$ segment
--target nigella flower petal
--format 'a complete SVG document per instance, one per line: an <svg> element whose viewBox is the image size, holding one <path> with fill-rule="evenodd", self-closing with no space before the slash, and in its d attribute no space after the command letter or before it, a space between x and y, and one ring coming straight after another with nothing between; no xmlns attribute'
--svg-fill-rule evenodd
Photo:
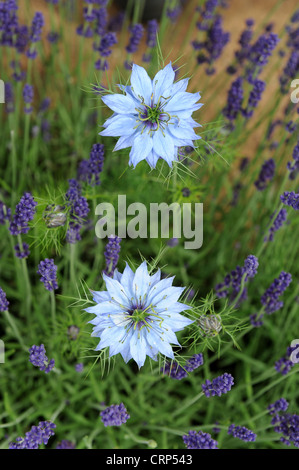
<svg viewBox="0 0 299 470"><path fill-rule="evenodd" d="M121 305L127 307L129 306L129 302L128 297L124 290L124 289L120 283L116 280L112 279L104 274L103 273L103 278L106 284L107 289L110 295L112 300L114 300L120 304Z"/></svg>
<svg viewBox="0 0 299 470"><path fill-rule="evenodd" d="M172 359L174 359L174 355L171 347L170 344L163 340L162 336L155 332L155 331L151 330L151 334L149 335L148 336L147 340L150 346L151 346L159 351L164 355Z"/></svg>
<svg viewBox="0 0 299 470"><path fill-rule="evenodd" d="M120 280L121 285L122 285L127 293L129 298L132 298L134 295L133 289L132 288L134 276L135 275L134 273L128 264L127 262L126 265L126 266Z"/></svg>
<svg viewBox="0 0 299 470"><path fill-rule="evenodd" d="M116 342L112 342L114 343L109 346L109 356L111 357L119 353L121 353L126 363L129 359L133 358L132 357L130 351L130 340L134 331L131 329L125 336L124 334L124 338ZM126 360L127 356L129 358Z"/></svg>
<svg viewBox="0 0 299 470"><path fill-rule="evenodd" d="M133 114L137 111L135 111L136 104L132 98L128 95L116 94L112 94L114 95L108 95L102 96L102 101L111 109L118 114Z"/></svg>
<svg viewBox="0 0 299 470"><path fill-rule="evenodd" d="M153 91L152 82L144 68L137 65L133 64L132 70L131 81L132 90L136 98L139 98L141 102L143 97L145 103L149 105L151 102L151 96Z"/></svg>
<svg viewBox="0 0 299 470"><path fill-rule="evenodd" d="M140 330L136 329L130 341L130 352L133 358L136 362L137 363L139 368L143 366L146 358L146 354L147 344L146 340L144 336L144 330Z"/></svg>
<svg viewBox="0 0 299 470"><path fill-rule="evenodd" d="M127 86L119 84L118 87L128 95L134 100L136 106L139 106L140 104L140 100L137 98L135 96L132 91L131 86Z"/></svg>
<svg viewBox="0 0 299 470"><path fill-rule="evenodd" d="M134 128L137 122L135 117L131 115L126 116L122 115L119 115L114 117L108 126L104 130L99 133L99 135L104 136L110 136L117 137L122 135L129 136L135 132Z"/></svg>
<svg viewBox="0 0 299 470"><path fill-rule="evenodd" d="M172 139L169 134L164 134L164 135L160 132L158 131L154 133L153 140L153 147L154 151L158 154L168 162L169 162L173 161L174 157L174 144Z"/></svg>
<svg viewBox="0 0 299 470"><path fill-rule="evenodd" d="M92 336L97 336L99 333L108 328L113 327L115 326L110 317L103 315L105 316L98 317L88 322L94 325L95 327L91 335Z"/></svg>
<svg viewBox="0 0 299 470"><path fill-rule="evenodd" d="M160 281L161 277L161 271L159 268L156 273L150 276L150 287L152 287ZM174 279L174 278L175 277L171 278Z"/></svg>
<svg viewBox="0 0 299 470"><path fill-rule="evenodd" d="M163 323L161 328L163 331L163 339L167 341L169 343L179 346L181 346L175 334L172 330L171 328L166 328L166 326L164 322ZM160 323L157 320L156 324Z"/></svg>
<svg viewBox="0 0 299 470"><path fill-rule="evenodd" d="M91 289L92 296L93 294L93 299L94 301L99 303L100 302L111 300L111 298L108 292L104 291L92 291Z"/></svg>
<svg viewBox="0 0 299 470"><path fill-rule="evenodd" d="M170 63L156 74L153 80L154 98L154 103L157 103L160 97L163 96L164 98L168 97L175 78L175 74L170 61Z"/></svg>
<svg viewBox="0 0 299 470"><path fill-rule="evenodd" d="M194 108L195 104L200 98L201 96L199 92L196 93L180 92L178 93L177 93L169 100L165 106L164 110L170 113L175 112L182 110L182 111ZM201 107L202 105L203 104L199 104L195 106L197 106Z"/></svg>
<svg viewBox="0 0 299 470"><path fill-rule="evenodd" d="M148 295L148 300L149 304L153 303L153 298L159 294L165 291L165 289L171 286L174 279L174 275L173 277L171 277L163 279L159 282L154 285L153 283L152 285Z"/></svg>
<svg viewBox="0 0 299 470"><path fill-rule="evenodd" d="M171 95L175 95L177 93L181 92L185 92L187 88L189 80L188 78L180 80L176 83L173 84L171 91Z"/></svg>
<svg viewBox="0 0 299 470"><path fill-rule="evenodd" d="M160 157L152 150L149 154L146 159L147 163L149 164L151 168L155 168L158 160L159 160Z"/></svg>
<svg viewBox="0 0 299 470"><path fill-rule="evenodd" d="M119 313L122 311L120 306L119 303L116 303L111 300L109 301L105 301L98 304L94 306L86 308L85 311L89 313L93 313L99 315L113 313Z"/></svg>
<svg viewBox="0 0 299 470"><path fill-rule="evenodd" d="M122 274L120 273L119 272L117 268L114 271L113 275L113 279L117 280L119 283L121 280Z"/></svg>
<svg viewBox="0 0 299 470"><path fill-rule="evenodd" d="M110 318L114 325L117 326L125 327L127 324L131 322L129 316L123 313L120 313L116 314L111 314Z"/></svg>
<svg viewBox="0 0 299 470"><path fill-rule="evenodd" d="M137 268L133 281L133 290L135 298L141 301L143 304L147 296L148 290L149 292L150 277L148 273L147 266L146 262L145 261Z"/></svg>
<svg viewBox="0 0 299 470"><path fill-rule="evenodd" d="M158 310L162 310L177 302L180 296L184 290L184 288L171 286L165 289L161 292L160 292L151 298L151 303L152 303L157 306ZM150 294L149 297L150 299Z"/></svg>
<svg viewBox="0 0 299 470"><path fill-rule="evenodd" d="M172 314L171 312L171 318L166 318L163 323L165 327L171 327L174 332L179 331L183 329L187 326L193 323L194 321L187 318L182 315L178 314Z"/></svg>
<svg viewBox="0 0 299 470"><path fill-rule="evenodd" d="M126 333L124 329L117 326L113 326L115 327L109 327L102 331L101 334L101 339L98 345L95 349L97 351L107 347L110 346L111 342L111 334L113 337L113 344L124 339Z"/></svg>
<svg viewBox="0 0 299 470"><path fill-rule="evenodd" d="M139 132L140 131L136 130L135 131L133 134L120 137L118 141L113 150L113 151L117 151L125 148L132 147L133 144L136 137Z"/></svg>
<svg viewBox="0 0 299 470"><path fill-rule="evenodd" d="M143 134L139 134L134 140L134 141L130 154L130 162L134 167L142 160L147 158L148 154L152 151L153 145L153 140L150 136L148 132Z"/></svg>
<svg viewBox="0 0 299 470"><path fill-rule="evenodd" d="M173 126L171 127L169 127L169 131L173 137L180 139L185 139L196 140L199 138L191 127Z"/></svg>

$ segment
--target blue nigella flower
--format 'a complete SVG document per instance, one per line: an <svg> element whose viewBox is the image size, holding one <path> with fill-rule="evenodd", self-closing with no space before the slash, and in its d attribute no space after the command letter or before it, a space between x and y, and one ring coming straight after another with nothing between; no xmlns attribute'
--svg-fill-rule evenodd
<svg viewBox="0 0 299 470"><path fill-rule="evenodd" d="M172 162L178 160L178 151L179 147L189 146L194 147L193 141L198 140L199 136L195 134L193 128L201 126L191 118L193 112L199 109L203 104L196 104L200 98L200 93L187 93L188 78L174 83L175 73L170 62L165 68L157 73L152 81L148 75L145 69L133 63L130 87L119 85L126 95L117 94L107 95L102 97L103 102L115 112L104 124L105 128L100 134L101 136L121 136L113 151L131 147L129 163L135 167L141 160L146 160L151 167L155 168L157 162L160 157L166 161L171 168Z"/></svg>
<svg viewBox="0 0 299 470"><path fill-rule="evenodd" d="M96 349L98 351L108 347L110 357L120 353L127 363L132 357L137 363L139 368L143 366L147 355L156 361L158 352L174 360L174 356L171 344L179 345L175 332L182 330L188 325L193 322L179 313L191 307L177 301L185 288L171 286L174 277L162 279L160 270L153 275L148 274L146 262L142 262L135 272L127 265L122 275L115 269L113 279L103 274L107 290L103 292L93 292L93 299L98 304L85 310L97 316L89 322L94 325L93 336L102 338Z"/></svg>

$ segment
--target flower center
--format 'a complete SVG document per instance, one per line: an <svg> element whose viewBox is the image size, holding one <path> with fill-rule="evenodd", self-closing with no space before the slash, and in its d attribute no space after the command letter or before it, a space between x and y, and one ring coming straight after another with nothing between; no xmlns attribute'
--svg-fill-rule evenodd
<svg viewBox="0 0 299 470"><path fill-rule="evenodd" d="M149 314L147 310L136 309L132 311L131 317L132 321L136 324L137 324L144 321L147 317Z"/></svg>
<svg viewBox="0 0 299 470"><path fill-rule="evenodd" d="M139 116L137 121L141 121L144 125L142 132L146 129L148 129L150 134L153 131L158 131L159 129L163 132L168 123L172 117L169 113L163 111L163 108L170 97L166 98L161 96L158 101L157 104L153 104L153 96L152 99L151 105L146 105L142 97L142 102L143 108L136 108ZM163 97L164 102L160 101ZM135 127L137 128L139 124Z"/></svg>
<svg viewBox="0 0 299 470"><path fill-rule="evenodd" d="M152 108L147 108L147 120L154 124L154 123L158 123L161 113L161 111L158 105L156 107Z"/></svg>

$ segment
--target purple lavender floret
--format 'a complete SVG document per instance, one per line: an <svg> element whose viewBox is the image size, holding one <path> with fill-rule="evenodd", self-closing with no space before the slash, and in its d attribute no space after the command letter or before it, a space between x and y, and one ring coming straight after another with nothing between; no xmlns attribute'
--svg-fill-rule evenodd
<svg viewBox="0 0 299 470"><path fill-rule="evenodd" d="M54 259L50 259L46 258L46 259L40 262L39 264L37 273L41 276L40 281L44 283L45 288L50 291L52 291L56 289L58 289L58 285L56 275L57 271L57 267L54 263Z"/></svg>
<svg viewBox="0 0 299 470"><path fill-rule="evenodd" d="M47 355L46 357L46 352L45 348L43 344L39 346L34 345L29 349L30 357L29 355L29 360L34 366L38 367L40 371L44 371L47 375L50 371L54 368L55 364L54 358L49 361Z"/></svg>
<svg viewBox="0 0 299 470"><path fill-rule="evenodd" d="M147 25L147 38L146 43L149 48L153 48L156 46L157 42L157 34L159 27L157 20L153 19L154 20L150 20Z"/></svg>
<svg viewBox="0 0 299 470"><path fill-rule="evenodd" d="M57 444L56 449L64 449L62 450L74 449L76 448L74 443L68 440L64 440L66 439L63 440Z"/></svg>
<svg viewBox="0 0 299 470"><path fill-rule="evenodd" d="M105 427L110 426L120 426L125 423L130 417L123 403L122 403L118 405L112 405L104 410L100 413L101 419L104 424Z"/></svg>
<svg viewBox="0 0 299 470"><path fill-rule="evenodd" d="M235 438L237 438L245 442L252 442L256 440L256 434L252 431L243 426L237 426L233 424L231 424L228 429L228 434L232 435Z"/></svg>
<svg viewBox="0 0 299 470"><path fill-rule="evenodd" d="M28 224L34 217L36 210L35 208L37 204L32 195L28 192L23 195L16 207L15 213L9 226L9 230L12 235L24 234L28 233L29 229Z"/></svg>
<svg viewBox="0 0 299 470"><path fill-rule="evenodd" d="M40 445L47 445L48 441L49 441L50 437L54 435L54 430L56 427L56 425L50 421L42 421L36 426L32 426L30 431L25 434L25 438L18 437L15 442L11 442L9 445L9 449L38 449Z"/></svg>
<svg viewBox="0 0 299 470"><path fill-rule="evenodd" d="M42 29L44 25L44 18L42 13L40 12L36 12L32 21L31 29L30 29L29 33L28 42L31 43L31 47L29 49L26 54L29 59L33 59L37 57L37 52L33 45L34 44L40 41L41 37Z"/></svg>
<svg viewBox="0 0 299 470"><path fill-rule="evenodd" d="M21 249L19 245L15 245L14 250L15 248L15 254L17 258L22 259L27 258L30 254L29 245L23 241Z"/></svg>
<svg viewBox="0 0 299 470"><path fill-rule="evenodd" d="M246 109L242 110L242 112L245 118L248 119L253 115L254 110L257 106L262 97L262 95L265 89L266 85L264 81L256 79L252 84L253 88L250 93L247 106Z"/></svg>
<svg viewBox="0 0 299 470"><path fill-rule="evenodd" d="M296 350L298 350L299 343L294 346L290 346L287 348L286 355L279 359L275 364L275 370L283 375L287 375L288 373L292 368L295 364L294 362L290 360L290 357L292 353ZM299 350L297 356L299 361Z"/></svg>
<svg viewBox="0 0 299 470"><path fill-rule="evenodd" d="M277 232L285 223L287 219L287 210L285 209L281 209L276 216L276 211L273 215L272 213L271 219L274 221L269 229L269 236L265 237L264 241L273 241L275 232Z"/></svg>
<svg viewBox="0 0 299 470"><path fill-rule="evenodd" d="M263 314L262 314L255 313L250 315L250 322L253 327L258 328L262 326L263 326L264 323L262 319L263 318Z"/></svg>
<svg viewBox="0 0 299 470"><path fill-rule="evenodd" d="M117 39L116 34L112 32L107 32L102 38L99 46L95 47L95 50L99 51L102 57L106 57L110 56L112 52L111 49L113 45L117 44Z"/></svg>
<svg viewBox="0 0 299 470"><path fill-rule="evenodd" d="M90 209L89 208L87 200L81 195L81 186L79 182L74 179L69 179L69 188L66 194L66 200L68 201L70 209L70 221L66 237L67 242L73 244L80 240L81 240L80 232L82 224L82 220L88 215Z"/></svg>
<svg viewBox="0 0 299 470"><path fill-rule="evenodd" d="M274 403L269 405L267 409L269 410L269 414L271 415L275 415L280 412L282 411L286 411L288 409L289 403L283 398L281 398L275 402Z"/></svg>
<svg viewBox="0 0 299 470"><path fill-rule="evenodd" d="M230 89L228 93L228 98L226 107L223 110L223 114L226 118L232 122L235 121L239 113L241 112L244 95L243 88L243 79L239 76L232 84Z"/></svg>
<svg viewBox="0 0 299 470"><path fill-rule="evenodd" d="M126 48L127 52L130 53L136 53L144 32L144 27L140 24L134 24L129 27L129 32L130 30L131 34L128 46Z"/></svg>
<svg viewBox="0 0 299 470"><path fill-rule="evenodd" d="M26 105L25 109L24 107L24 111L26 114L30 114L31 113L33 109L31 105L33 101L34 95L34 93L33 86L29 85L30 84L25 84L23 90L23 98Z"/></svg>
<svg viewBox="0 0 299 470"><path fill-rule="evenodd" d="M261 302L265 309L265 314L271 314L275 312L283 307L283 302L278 299L284 292L292 281L292 277L291 274L282 271L278 278L277 277L266 291L261 297Z"/></svg>
<svg viewBox="0 0 299 470"><path fill-rule="evenodd" d="M106 267L103 273L112 278L118 262L118 261L120 250L120 248L121 238L117 237L117 236L112 235L108 237L108 242L105 249L104 254L106 262Z"/></svg>
<svg viewBox="0 0 299 470"><path fill-rule="evenodd" d="M75 365L75 368L76 372L80 373L82 372L84 367L83 363L79 363Z"/></svg>
<svg viewBox="0 0 299 470"><path fill-rule="evenodd" d="M94 144L91 151L89 160L83 160L80 164L78 172L78 177L81 181L85 181L92 185L100 185L100 175L103 169L104 159L104 144Z"/></svg>
<svg viewBox="0 0 299 470"><path fill-rule="evenodd" d="M268 63L269 59L277 45L279 41L278 35L270 32L271 33L266 33L260 36L251 48L249 55L250 64L247 70L247 77L249 82L252 83L256 77L260 74L264 66Z"/></svg>
<svg viewBox="0 0 299 470"><path fill-rule="evenodd" d="M218 445L217 441L212 439L210 434L209 433L205 433L201 431L198 432L190 430L187 435L183 435L182 438L188 450L189 449L218 449Z"/></svg>
<svg viewBox="0 0 299 470"><path fill-rule="evenodd" d="M274 431L278 433L282 434L280 441L289 447L292 443L295 447L299 448L299 415L286 413L280 414L282 415L277 414L272 418L271 423L274 427Z"/></svg>
<svg viewBox="0 0 299 470"><path fill-rule="evenodd" d="M284 192L283 195L280 196L281 201L286 205L291 207L295 210L299 210L299 193L297 194L293 191L289 192Z"/></svg>
<svg viewBox="0 0 299 470"><path fill-rule="evenodd" d="M252 278L257 274L257 270L259 265L258 260L254 255L249 255L245 260L244 265L244 269L248 276L246 279L248 278Z"/></svg>
<svg viewBox="0 0 299 470"><path fill-rule="evenodd" d="M253 34L252 28L254 24L254 20L248 19L246 23L247 28L243 31L240 37L239 41L238 41L241 47L240 50L239 50L235 52L235 56L238 61L238 63L243 64L243 63L248 57L251 49L251 45L250 45Z"/></svg>
<svg viewBox="0 0 299 470"><path fill-rule="evenodd" d="M14 93L12 84L8 82L5 82L5 109L7 113L15 112L14 111L15 107L14 104Z"/></svg>
<svg viewBox="0 0 299 470"><path fill-rule="evenodd" d="M184 367L187 372L191 372L198 368L198 367L202 366L204 362L203 358L203 354L199 353L201 354L196 354L186 361L186 365Z"/></svg>
<svg viewBox="0 0 299 470"><path fill-rule="evenodd" d="M6 297L6 294L0 286L0 312L3 312L8 310L9 303Z"/></svg>
<svg viewBox="0 0 299 470"><path fill-rule="evenodd" d="M232 375L228 373L224 373L224 374L216 378L211 381L207 379L203 385L202 383L202 389L206 397L217 396L215 395L220 396L229 392L234 384L234 379Z"/></svg>
<svg viewBox="0 0 299 470"><path fill-rule="evenodd" d="M272 180L274 176L275 172L275 166L276 168L275 162L271 157L270 159L265 161L265 162L262 166L258 179L254 183L256 187L259 191L262 191L267 188L268 182Z"/></svg>
<svg viewBox="0 0 299 470"><path fill-rule="evenodd" d="M1 200L0 203L0 223L1 225L5 225L6 221L7 221L10 219L11 213L11 209L6 206Z"/></svg>
<svg viewBox="0 0 299 470"><path fill-rule="evenodd" d="M248 282L249 278L252 278L256 275L258 266L258 259L253 255L249 255L245 260L244 267L238 266L228 274L224 277L224 282L216 285L215 290L218 298L224 298L230 296L230 300L233 301L239 294L243 277L245 275L244 282ZM245 286L238 301L238 305L247 298L247 289Z"/></svg>
<svg viewBox="0 0 299 470"><path fill-rule="evenodd" d="M187 377L188 375L186 370L175 361L171 361L173 362L166 362L164 366L161 368L161 372L165 375L166 375L173 379L177 380L181 380Z"/></svg>

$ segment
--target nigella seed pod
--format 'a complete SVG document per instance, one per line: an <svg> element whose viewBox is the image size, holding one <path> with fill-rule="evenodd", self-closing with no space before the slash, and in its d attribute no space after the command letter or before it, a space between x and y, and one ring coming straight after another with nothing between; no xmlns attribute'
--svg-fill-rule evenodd
<svg viewBox="0 0 299 470"><path fill-rule="evenodd" d="M202 315L199 319L199 324L201 328L207 336L215 336L220 333L221 329L222 331L222 326L218 315L212 314L211 314L207 316L206 315Z"/></svg>
<svg viewBox="0 0 299 470"><path fill-rule="evenodd" d="M48 228L54 228L59 227L65 225L67 218L66 213L62 211L64 211L65 207L60 205L55 206L54 204L47 206L45 211L43 217Z"/></svg>

